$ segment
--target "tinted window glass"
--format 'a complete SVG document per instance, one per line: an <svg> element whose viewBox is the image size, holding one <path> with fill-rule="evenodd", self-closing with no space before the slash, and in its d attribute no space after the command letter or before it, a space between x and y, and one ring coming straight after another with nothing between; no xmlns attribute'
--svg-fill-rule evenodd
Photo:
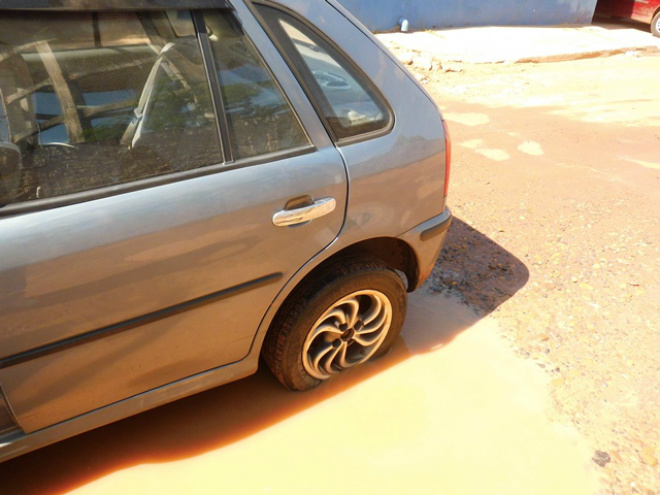
<svg viewBox="0 0 660 495"><path fill-rule="evenodd" d="M0 139L4 144L0 151L1 169L0 204L60 196L196 168L222 162L222 152L209 89L199 46L190 14L186 12L136 13L50 13L3 12L0 23ZM20 160L16 159L14 150L20 150Z"/></svg>
<svg viewBox="0 0 660 495"><path fill-rule="evenodd" d="M233 157L239 159L280 151L307 145L309 142L299 122L282 92L260 58L255 49L231 14L220 11L205 12L205 19L221 87L230 133Z"/></svg>
<svg viewBox="0 0 660 495"><path fill-rule="evenodd" d="M338 139L348 138L387 128L390 123L390 115L385 105L364 76L359 73L345 57L312 29L295 18L281 11L269 7L259 6L264 18L294 50L293 57L302 76L311 85L325 118Z"/></svg>

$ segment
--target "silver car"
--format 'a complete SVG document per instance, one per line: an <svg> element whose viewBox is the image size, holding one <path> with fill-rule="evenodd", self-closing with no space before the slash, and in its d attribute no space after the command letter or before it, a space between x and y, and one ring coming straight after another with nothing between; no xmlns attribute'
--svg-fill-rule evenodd
<svg viewBox="0 0 660 495"><path fill-rule="evenodd" d="M417 289L431 272L452 217L446 205L449 170L449 137L436 105L416 81L336 0L88 0L0 0L0 461L81 432L254 373L261 357L282 384L293 391L313 388L335 374L387 352L397 338L406 314L406 293Z"/></svg>

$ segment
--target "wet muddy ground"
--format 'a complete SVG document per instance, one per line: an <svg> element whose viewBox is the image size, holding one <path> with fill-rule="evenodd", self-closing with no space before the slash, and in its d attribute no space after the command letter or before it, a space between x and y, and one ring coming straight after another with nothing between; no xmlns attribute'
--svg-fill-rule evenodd
<svg viewBox="0 0 660 495"><path fill-rule="evenodd" d="M409 316L399 341L387 356L336 378L319 388L303 394L286 392L265 369L249 378L163 407L71 439L2 464L3 493L149 494L214 493L251 494L263 493L300 494L329 494L344 493L375 494L429 493L594 494L599 482L590 460L590 447L573 425L552 420L551 383L545 373L532 362L515 355L492 318L483 319L459 299L435 293L427 286L410 298Z"/></svg>

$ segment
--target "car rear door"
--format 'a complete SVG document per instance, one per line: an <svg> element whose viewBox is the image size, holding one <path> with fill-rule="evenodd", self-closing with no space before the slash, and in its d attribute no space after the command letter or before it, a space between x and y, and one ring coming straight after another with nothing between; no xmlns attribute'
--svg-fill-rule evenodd
<svg viewBox="0 0 660 495"><path fill-rule="evenodd" d="M246 357L261 318L281 288L298 269L335 239L343 225L347 193L345 165L311 106L274 47L245 7L237 3L240 16L228 10L199 12L41 13L3 14L0 23L11 23L19 38L0 60L0 81L4 123L2 141L23 155L19 168L2 176L4 186L13 185L0 206L0 309L0 384L19 426L27 433ZM33 27L43 27L46 34L39 38ZM98 65L112 68L99 73Z"/></svg>

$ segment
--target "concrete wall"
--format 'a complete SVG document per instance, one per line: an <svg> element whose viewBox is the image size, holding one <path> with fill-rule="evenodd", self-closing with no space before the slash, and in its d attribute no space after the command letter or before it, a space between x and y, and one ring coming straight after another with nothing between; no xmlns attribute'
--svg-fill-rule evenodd
<svg viewBox="0 0 660 495"><path fill-rule="evenodd" d="M399 18L407 18L411 29L421 29L486 25L548 25L590 23L592 18L597 0L338 0L342 4L364 23L370 30L390 30L397 27Z"/></svg>

